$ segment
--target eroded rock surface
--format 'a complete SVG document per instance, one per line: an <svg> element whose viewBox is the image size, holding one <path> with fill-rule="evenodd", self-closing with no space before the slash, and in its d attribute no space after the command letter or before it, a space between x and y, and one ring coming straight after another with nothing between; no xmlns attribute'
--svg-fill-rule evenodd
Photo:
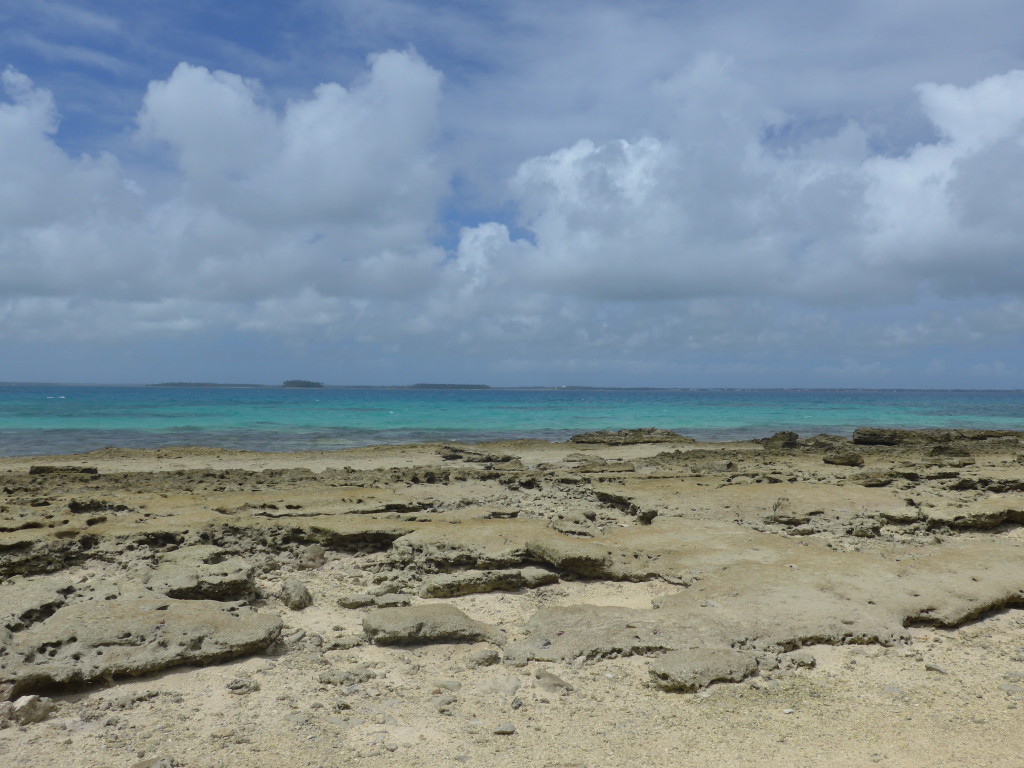
<svg viewBox="0 0 1024 768"><path fill-rule="evenodd" d="M758 667L756 654L727 648L701 648L674 651L655 658L651 663L649 669L653 682L660 688L670 691L692 692L720 682L739 682L757 673Z"/></svg>
<svg viewBox="0 0 1024 768"><path fill-rule="evenodd" d="M440 643L485 641L500 645L505 643L505 635L498 627L475 620L453 606L445 604L430 604L416 606L379 609L368 614L363 619L363 628L368 638L377 645L402 645L428 643Z"/></svg>
<svg viewBox="0 0 1024 768"><path fill-rule="evenodd" d="M569 445L526 441L482 447L452 445L378 449L275 459L293 465L252 468L256 454L215 459L199 450L97 453L80 459L6 460L0 536L0 682L9 695L243 656L268 647L282 632L282 619L252 610L287 605L286 653L331 653L359 647L479 642L504 646L507 663L569 665L637 655L660 659L667 686L683 690L718 678L723 649L768 658L812 644L897 646L909 642L914 625L956 626L992 611L1024 605L1024 485L1016 459L1024 445L1015 432L857 430L855 455L844 436L778 434L757 443L702 445L664 429L578 435ZM579 595L601 583L658 585L657 597L645 603L588 602ZM481 669L498 657L490 652L466 666ZM483 616L476 601L503 609ZM310 604L313 585L327 600Z"/></svg>
<svg viewBox="0 0 1024 768"><path fill-rule="evenodd" d="M126 675L133 676L184 664L206 664L253 653L265 648L279 636L282 624L279 617L246 609L233 610L217 602L202 600L182 600L134 595L111 600L86 600L60 608L50 616L13 635L0 650L0 683L11 683L16 694L71 684L88 683Z"/></svg>

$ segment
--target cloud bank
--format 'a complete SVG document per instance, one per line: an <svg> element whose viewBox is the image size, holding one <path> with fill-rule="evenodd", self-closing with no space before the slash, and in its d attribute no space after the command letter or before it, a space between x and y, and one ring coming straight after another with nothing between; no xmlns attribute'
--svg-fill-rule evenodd
<svg viewBox="0 0 1024 768"><path fill-rule="evenodd" d="M791 114L752 84L727 56L702 54L674 74L648 83L658 128L603 141L585 137L522 161L503 184L504 215L466 226L449 238L460 158L445 140L448 104L443 75L414 52L387 51L370 57L364 70L345 85L329 81L296 98L275 101L256 80L183 62L142 94L132 134L135 157L71 154L60 145L58 106L51 94L14 68L4 71L0 118L0 330L17 343L182 340L215 333L256 334L420 363L430 357L516 383L550 373L612 383L674 383L686 371L748 383L783 384L787 365L802 365L814 383L882 383L877 370L913 350L918 369L931 358L937 372L954 350L1013 347L1024 331L1024 224L1024 72L1013 70L963 86L923 82L906 95L934 133L899 154L879 149L876 127L851 118L827 131L805 131L805 116ZM977 369L995 384L1016 374L1013 366L992 378L992 368ZM627 364L629 376L608 376L609 367Z"/></svg>

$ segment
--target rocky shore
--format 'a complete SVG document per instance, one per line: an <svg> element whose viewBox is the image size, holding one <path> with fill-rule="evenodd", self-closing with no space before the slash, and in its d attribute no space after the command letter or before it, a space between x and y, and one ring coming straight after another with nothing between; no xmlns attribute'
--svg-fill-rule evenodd
<svg viewBox="0 0 1024 768"><path fill-rule="evenodd" d="M581 434L564 444L538 441L375 447L338 452L275 454L185 448L0 459L0 764L7 766L429 766L966 765L1019 765L1024 739L1024 434L1000 431L869 429L846 438L785 433L744 443L699 443L663 429Z"/></svg>

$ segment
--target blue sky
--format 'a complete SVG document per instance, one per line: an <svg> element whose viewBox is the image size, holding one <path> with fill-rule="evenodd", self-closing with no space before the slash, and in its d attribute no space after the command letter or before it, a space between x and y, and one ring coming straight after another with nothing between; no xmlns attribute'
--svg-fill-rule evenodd
<svg viewBox="0 0 1024 768"><path fill-rule="evenodd" d="M185 380L273 382L299 377L351 385L470 380L498 385L966 387L1024 387L1024 49L1018 43L1024 8L1011 1L693 2L304 0L300 2L0 2L0 380L123 382Z"/></svg>

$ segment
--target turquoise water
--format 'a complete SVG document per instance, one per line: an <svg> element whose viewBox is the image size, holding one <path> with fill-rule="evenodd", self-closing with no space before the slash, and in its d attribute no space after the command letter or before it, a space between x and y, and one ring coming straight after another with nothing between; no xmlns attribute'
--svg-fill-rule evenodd
<svg viewBox="0 0 1024 768"><path fill-rule="evenodd" d="M39 385L0 385L0 455L26 455L85 451L108 446L151 448L172 445L200 445L268 451L344 448L363 445L425 441L524 438L564 439L579 431L654 426L672 429L703 440L757 438L787 428L806 436L823 432L849 435L856 426L973 427L1024 430L1024 391L672 390L452 390L110 387Z"/></svg>

